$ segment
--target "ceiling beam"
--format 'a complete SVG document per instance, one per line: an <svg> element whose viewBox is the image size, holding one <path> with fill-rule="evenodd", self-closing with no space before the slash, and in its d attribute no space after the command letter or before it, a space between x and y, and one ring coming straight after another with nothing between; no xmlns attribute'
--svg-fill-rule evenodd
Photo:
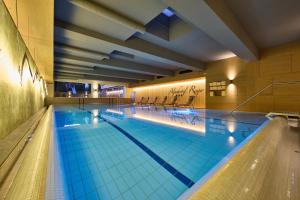
<svg viewBox="0 0 300 200"><path fill-rule="evenodd" d="M247 60L258 60L258 50L253 42L250 37L237 20L232 12L227 6L223 0L184 0L186 1L178 0L163 0L167 5L176 11L176 15L189 22L206 33L212 38L230 50L235 54L240 57Z"/></svg>
<svg viewBox="0 0 300 200"><path fill-rule="evenodd" d="M55 46L55 51L58 51L62 53L62 52L66 53L70 53L70 54L74 53L78 53L83 55L87 57L95 58L100 59L108 59L110 58L109 55L101 52L97 52L95 51L82 48L68 45L60 43L55 42L54 48Z"/></svg>
<svg viewBox="0 0 300 200"><path fill-rule="evenodd" d="M91 2L93 1L83 0L67 0L71 3L90 12L95 14L106 19L118 24L126 27L137 32L144 34L146 30L145 29L144 25L137 22L111 10L97 3Z"/></svg>
<svg viewBox="0 0 300 200"><path fill-rule="evenodd" d="M174 65L181 68L197 71L203 70L204 63L203 62L186 56L170 50L151 43L133 36L125 41L120 40L94 31L90 30L56 19L55 22L55 30L57 34L69 38L75 39L83 41L89 41L96 44L103 45L108 45L112 46L117 50L135 55L138 55L142 57L171 65Z"/></svg>
<svg viewBox="0 0 300 200"><path fill-rule="evenodd" d="M58 79L66 78L72 80L76 80L80 79L85 80L104 81L116 82L131 83L135 83L139 82L137 80L127 79L120 78L108 77L97 75L89 75L77 74L71 73L59 72L54 70L55 73L54 74L55 80Z"/></svg>
<svg viewBox="0 0 300 200"><path fill-rule="evenodd" d="M54 66L59 67L63 67L71 69L76 69L83 70L94 71L94 67L84 66L82 65L72 64L60 62L54 62Z"/></svg>
<svg viewBox="0 0 300 200"><path fill-rule="evenodd" d="M75 77L63 75L55 75L54 78L55 81L62 82L76 82L80 83L91 82L108 82L112 84L120 84L127 85L128 83L117 81L113 79L105 80L98 80L94 78L84 77Z"/></svg>
<svg viewBox="0 0 300 200"><path fill-rule="evenodd" d="M109 77L123 78L127 79L140 80L152 80L156 77L149 75L138 74L132 73L121 71L116 71L105 69L95 68L92 70L89 69L89 68L86 70L80 69L79 70L77 66L75 67L66 65L64 66L55 66L55 70L59 72L64 72L78 74L95 75L99 75Z"/></svg>
<svg viewBox="0 0 300 200"><path fill-rule="evenodd" d="M143 64L131 62L130 61L115 59L109 59L99 60L88 58L70 55L63 54L59 53L55 53L55 57L56 61L61 59L65 61L69 60L87 63L91 66L91 64L97 67L102 68L113 69L122 71L133 72L137 73L144 74L159 76L169 76L174 75L174 72L170 70L163 69Z"/></svg>

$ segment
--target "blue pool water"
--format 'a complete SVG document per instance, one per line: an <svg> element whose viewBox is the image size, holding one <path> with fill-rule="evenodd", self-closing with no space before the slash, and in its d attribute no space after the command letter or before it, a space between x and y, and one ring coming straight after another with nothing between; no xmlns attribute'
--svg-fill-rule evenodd
<svg viewBox="0 0 300 200"><path fill-rule="evenodd" d="M73 106L55 106L55 138L59 148L58 152L63 168L65 197L69 199L134 199L138 200L145 199L176 199L185 191L191 187L238 145L259 127L267 119L261 114L239 113L233 116L223 111L211 110L169 109L150 107L110 107L91 105L86 105L84 109Z"/></svg>

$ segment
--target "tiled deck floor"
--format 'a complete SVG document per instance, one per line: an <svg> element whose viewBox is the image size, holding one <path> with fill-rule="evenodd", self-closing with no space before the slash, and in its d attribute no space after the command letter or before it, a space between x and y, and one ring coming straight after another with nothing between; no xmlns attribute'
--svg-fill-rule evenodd
<svg viewBox="0 0 300 200"><path fill-rule="evenodd" d="M263 131L254 138L226 165L211 179L190 198L192 199L211 200L222 199L231 200L229 199L244 200L281 200L285 199L290 200L300 200L300 194L300 128L291 127L287 126L287 122L283 119L277 118L270 123Z"/></svg>

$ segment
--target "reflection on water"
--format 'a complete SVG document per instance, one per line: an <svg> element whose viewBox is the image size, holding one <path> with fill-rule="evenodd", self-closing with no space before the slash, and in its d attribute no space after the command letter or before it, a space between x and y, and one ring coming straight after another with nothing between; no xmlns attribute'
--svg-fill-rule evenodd
<svg viewBox="0 0 300 200"><path fill-rule="evenodd" d="M231 134L228 138L228 145L231 147L235 146L235 139Z"/></svg>
<svg viewBox="0 0 300 200"><path fill-rule="evenodd" d="M121 111L113 109L106 109L106 112L114 114L123 115L125 114Z"/></svg>
<svg viewBox="0 0 300 200"><path fill-rule="evenodd" d="M232 121L232 119L229 120L228 118L224 119L211 116L210 111L206 110L199 110L168 108L162 108L147 106L142 106L138 107L125 107L104 109L101 113L107 116L119 119L132 118L158 123L171 126L185 129L193 131L198 133L203 136L204 136L206 132L222 134L228 134L228 145L233 146L235 145L235 138L234 133L237 128L237 121ZM248 133L244 133L242 137L247 137Z"/></svg>
<svg viewBox="0 0 300 200"><path fill-rule="evenodd" d="M228 146L232 146L236 145L237 136L245 138L260 124L265 120L261 114L241 113L237 115L228 115L226 111L202 110L198 110L178 108L168 108L148 106L111 107L87 106L86 109L91 111L92 115L88 114L89 113L72 112L71 115L78 115L83 117L83 121L80 120L80 124L93 124L96 128L101 121L97 116L102 115L111 119L120 120L125 120L129 118L148 121L174 127L186 129L195 132L201 136L203 136L209 133L214 133L228 136L227 142ZM79 123L77 119L71 123L68 119L61 124L67 125Z"/></svg>
<svg viewBox="0 0 300 200"><path fill-rule="evenodd" d="M154 109L145 109L141 108L137 107L139 108L135 108L135 114L132 115L133 119L134 118L150 121L167 125L182 128L187 129L198 132L202 135L206 134L205 133L205 116L200 116L195 114L188 109L173 110L173 109L169 110L165 110L163 109L159 111Z"/></svg>
<svg viewBox="0 0 300 200"><path fill-rule="evenodd" d="M227 128L230 133L233 133L235 131L236 127L236 122L234 121L227 121Z"/></svg>

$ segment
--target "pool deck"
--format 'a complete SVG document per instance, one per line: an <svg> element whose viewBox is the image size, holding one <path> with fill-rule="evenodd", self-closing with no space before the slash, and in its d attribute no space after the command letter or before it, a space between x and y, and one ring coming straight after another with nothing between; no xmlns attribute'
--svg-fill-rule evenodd
<svg viewBox="0 0 300 200"><path fill-rule="evenodd" d="M18 158L11 168L7 177L1 186L0 199L44 199L45 194L47 170L48 152L50 134L52 131L52 106L50 106L39 122L33 133L32 138L30 138L27 145L23 149L18 157Z"/></svg>
<svg viewBox="0 0 300 200"><path fill-rule="evenodd" d="M182 194L181 199L221 200L240 199L246 200L250 199L261 200L276 200L287 199L296 200L300 199L300 128L288 126L287 121L282 118L275 118L258 134L247 144L225 165L211 178L195 192L191 194Z"/></svg>

